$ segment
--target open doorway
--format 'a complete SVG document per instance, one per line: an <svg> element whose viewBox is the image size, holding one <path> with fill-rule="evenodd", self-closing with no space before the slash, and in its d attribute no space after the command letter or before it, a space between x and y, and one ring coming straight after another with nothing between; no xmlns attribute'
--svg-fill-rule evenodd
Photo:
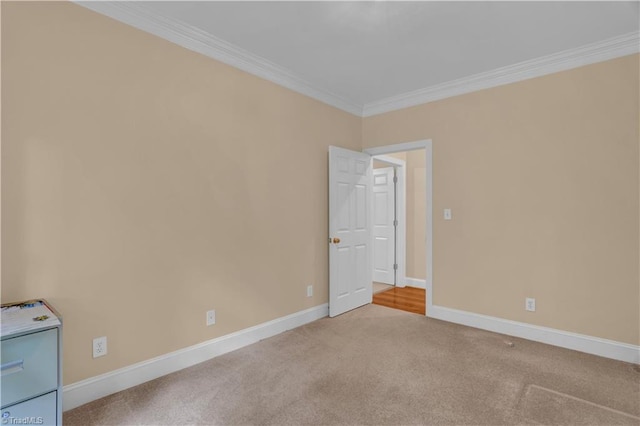
<svg viewBox="0 0 640 426"><path fill-rule="evenodd" d="M406 276L402 283L397 276L393 291L404 289L399 286L411 282L414 286L421 281L427 289L422 301L428 312L432 298L432 145L430 140L419 141L366 149L362 153L333 146L329 148L329 316L333 317L372 302L372 285L373 281L372 250L371 200L372 196L372 156L424 149L424 187L426 216L424 246L426 269L424 280ZM399 262L398 270L403 267Z"/></svg>
<svg viewBox="0 0 640 426"><path fill-rule="evenodd" d="M372 214L373 236L373 282L374 303L422 314L426 314L427 296L427 281L431 272L428 266L430 255L430 239L427 233L428 224L427 211L431 209L426 196L430 192L427 184L429 156L424 146L416 149L388 153L373 156ZM389 178L395 176L396 186L385 185ZM391 264L393 274L389 274L387 268L381 266ZM390 207L385 205L387 200L394 204ZM396 243L386 243L389 239ZM387 247L393 252L389 254ZM392 192L390 196L385 192ZM390 221L387 216L393 217Z"/></svg>
<svg viewBox="0 0 640 426"><path fill-rule="evenodd" d="M390 289L396 286L405 287L405 268L406 226L405 203L406 161L399 155L389 155L373 156L372 185L372 259L373 295Z"/></svg>

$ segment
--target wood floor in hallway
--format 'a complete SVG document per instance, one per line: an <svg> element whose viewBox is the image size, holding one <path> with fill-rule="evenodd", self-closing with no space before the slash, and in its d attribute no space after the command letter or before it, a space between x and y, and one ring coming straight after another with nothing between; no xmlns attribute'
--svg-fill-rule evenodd
<svg viewBox="0 0 640 426"><path fill-rule="evenodd" d="M394 287L392 289L379 293L373 295L373 304L384 306L423 315L425 314L425 303L426 301L425 290L411 287Z"/></svg>

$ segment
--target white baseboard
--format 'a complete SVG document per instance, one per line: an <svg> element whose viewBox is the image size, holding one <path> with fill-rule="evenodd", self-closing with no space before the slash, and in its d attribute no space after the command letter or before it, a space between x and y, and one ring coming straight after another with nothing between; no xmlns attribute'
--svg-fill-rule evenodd
<svg viewBox="0 0 640 426"><path fill-rule="evenodd" d="M427 311L427 316L433 318L521 338L609 358L637 364L640 364L640 346L570 332L503 319L444 307L432 305Z"/></svg>
<svg viewBox="0 0 640 426"><path fill-rule="evenodd" d="M415 288L426 289L426 281L427 280L408 277L407 278L406 276L405 281L406 286L414 287Z"/></svg>
<svg viewBox="0 0 640 426"><path fill-rule="evenodd" d="M328 316L328 304L324 304L223 336L189 347L78 382L63 387L63 411L69 410L89 402L140 384L241 348L324 317Z"/></svg>
<svg viewBox="0 0 640 426"><path fill-rule="evenodd" d="M126 389L238 349L324 317L328 316L328 304L324 304L186 348L65 386L63 390L63 410L65 411L103 397ZM427 316L433 318L544 343L627 362L640 364L640 346L539 326L438 306L430 305L427 311ZM425 281L407 278L407 285L417 287Z"/></svg>

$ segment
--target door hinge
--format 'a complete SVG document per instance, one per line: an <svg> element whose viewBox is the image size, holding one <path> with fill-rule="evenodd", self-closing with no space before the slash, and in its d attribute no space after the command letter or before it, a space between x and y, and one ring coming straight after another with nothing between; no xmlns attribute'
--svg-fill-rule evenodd
<svg viewBox="0 0 640 426"><path fill-rule="evenodd" d="M393 226L396 227L398 226L398 221L397 219L393 221Z"/></svg>
<svg viewBox="0 0 640 426"><path fill-rule="evenodd" d="M393 182L396 183L398 182L398 177L396 176L393 177Z"/></svg>
<svg viewBox="0 0 640 426"><path fill-rule="evenodd" d="M398 264L394 264L393 267L394 270L397 270L398 268Z"/></svg>

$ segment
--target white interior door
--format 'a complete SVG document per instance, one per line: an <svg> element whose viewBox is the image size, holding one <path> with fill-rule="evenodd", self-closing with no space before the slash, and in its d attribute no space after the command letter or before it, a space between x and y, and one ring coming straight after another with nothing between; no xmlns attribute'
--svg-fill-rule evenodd
<svg viewBox="0 0 640 426"><path fill-rule="evenodd" d="M395 285L395 270L394 265L396 261L395 253L396 249L395 245L396 241L395 228L395 191L394 178L395 174L393 167L373 169L373 219L372 223L373 241L373 281Z"/></svg>
<svg viewBox="0 0 640 426"><path fill-rule="evenodd" d="M332 317L372 302L371 228L371 157L367 154L330 146L329 151L329 216L330 268L329 313Z"/></svg>

